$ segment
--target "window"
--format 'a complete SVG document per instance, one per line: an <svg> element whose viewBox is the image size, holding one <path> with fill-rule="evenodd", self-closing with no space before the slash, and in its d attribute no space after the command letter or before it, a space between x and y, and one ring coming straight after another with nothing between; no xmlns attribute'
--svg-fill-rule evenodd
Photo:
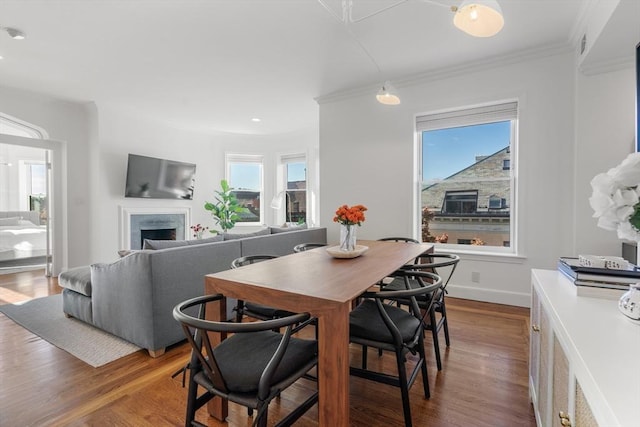
<svg viewBox="0 0 640 427"><path fill-rule="evenodd" d="M285 217L287 222L300 223L306 222L307 208L307 175L306 160L304 156L284 156L280 159L283 165L284 177L284 181L286 184L287 202L285 205Z"/></svg>
<svg viewBox="0 0 640 427"><path fill-rule="evenodd" d="M495 195L493 195L489 197L489 203L488 208L491 209L501 209L505 207L506 203L506 199L500 197Z"/></svg>
<svg viewBox="0 0 640 427"><path fill-rule="evenodd" d="M444 200L444 205L441 212L452 214L464 214L475 213L477 209L477 191L464 192L454 191L447 191Z"/></svg>
<svg viewBox="0 0 640 427"><path fill-rule="evenodd" d="M262 224L264 215L263 209L261 201L263 197L263 160L262 156L256 155L228 155L226 157L226 169L227 179L240 204L248 209L248 212L241 214L241 218L237 225L248 224Z"/></svg>
<svg viewBox="0 0 640 427"><path fill-rule="evenodd" d="M416 126L419 136L419 160L420 179L422 183L418 204L421 208L420 224L423 241L454 243L458 245L473 245L475 250L501 252L515 252L513 233L515 226L514 203L516 192L514 167L516 142L517 102L498 104L430 114L416 117Z"/></svg>

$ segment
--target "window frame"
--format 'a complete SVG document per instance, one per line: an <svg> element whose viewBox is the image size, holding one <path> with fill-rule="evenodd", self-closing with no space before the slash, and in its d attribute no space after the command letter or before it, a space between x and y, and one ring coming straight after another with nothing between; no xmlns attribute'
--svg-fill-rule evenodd
<svg viewBox="0 0 640 427"><path fill-rule="evenodd" d="M260 215L259 220L255 222L240 221L236 222L235 226L242 227L261 226L265 226L265 207L264 176L265 172L264 161L264 156L260 154L249 154L227 153L225 155L225 178L234 191L238 191L234 186L234 185L230 178L230 170L232 164L246 163L253 164L257 164L260 166L259 181L260 179L259 189L254 189L259 191L260 209L259 208Z"/></svg>
<svg viewBox="0 0 640 427"><path fill-rule="evenodd" d="M468 203L473 203L474 207L473 212L477 212L478 206L478 190L454 190L450 191L446 191L443 200L443 205L440 210L445 213L452 214L459 214L470 213L464 211L464 205ZM454 203L452 202L456 202L460 204L461 209L456 211L450 211L448 208L449 203ZM456 200L452 197L456 196L460 197L469 196L462 199Z"/></svg>
<svg viewBox="0 0 640 427"><path fill-rule="evenodd" d="M305 223L309 224L309 184L308 163L306 154L302 153L296 153L294 154L283 154L279 156L278 163L278 172L275 197L279 196L284 190L288 193L295 192L305 192L305 207L306 205ZM288 165L292 163L304 163L305 167L305 189L288 189ZM275 223L277 224L288 223L287 208L288 210L286 196L283 201L282 208L277 210L275 214Z"/></svg>
<svg viewBox="0 0 640 427"><path fill-rule="evenodd" d="M517 168L518 158L518 131L520 111L520 103L516 98L494 102L417 114L415 118L414 149L414 168L415 172L414 187L414 236L421 240L422 232L422 178L423 174L422 161L422 132L457 127L478 125L505 121L510 121L510 144L507 150L510 154L509 180L510 184L510 230L509 247L499 246L482 246L451 243L432 243L437 250L447 251L457 253L472 253L505 256L519 256L519 250L517 234L518 224L517 198L518 190ZM511 117L505 117L509 110L513 113ZM438 119L436 123L430 122L432 118Z"/></svg>

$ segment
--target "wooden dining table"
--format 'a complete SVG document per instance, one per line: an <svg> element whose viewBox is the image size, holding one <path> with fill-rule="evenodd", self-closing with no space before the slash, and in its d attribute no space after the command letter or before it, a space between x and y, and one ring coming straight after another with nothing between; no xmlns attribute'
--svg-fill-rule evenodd
<svg viewBox="0 0 640 427"><path fill-rule="evenodd" d="M295 312L307 312L318 319L318 385L319 393L318 410L319 426L349 426L349 314L354 300L365 291L396 270L425 252L430 252L433 248L432 244L383 241L367 241L359 240L357 245L368 246L368 251L356 258L333 258L324 247L284 256L234 269L207 275L205 279L205 294L220 294L230 298L236 298ZM210 414L221 421L227 418L227 401L216 397L208 405ZM226 319L226 301L221 300L214 309L208 309L208 317L212 320Z"/></svg>

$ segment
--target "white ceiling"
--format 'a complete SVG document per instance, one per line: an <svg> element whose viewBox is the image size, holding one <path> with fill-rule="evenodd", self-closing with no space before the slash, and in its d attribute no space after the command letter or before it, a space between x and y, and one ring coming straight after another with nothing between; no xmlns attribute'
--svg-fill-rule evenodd
<svg viewBox="0 0 640 427"><path fill-rule="evenodd" d="M201 132L226 132L256 134L286 133L317 126L318 107L315 98L349 89L376 85L387 79L396 80L423 73L543 48L574 45L579 38L577 33L591 0L499 0L505 19L504 30L492 38L474 38L456 29L452 23L453 13L446 7L419 0L410 0L358 23L342 24L315 0L0 0L0 26L18 28L28 35L23 41L11 40L4 31L0 36L0 84L42 92L74 101L91 102L150 117ZM353 15L355 19L394 4L397 0L353 0ZM341 16L341 0L325 0L329 7ZM442 5L458 5L462 0L441 0ZM252 117L263 119L260 123L251 122Z"/></svg>

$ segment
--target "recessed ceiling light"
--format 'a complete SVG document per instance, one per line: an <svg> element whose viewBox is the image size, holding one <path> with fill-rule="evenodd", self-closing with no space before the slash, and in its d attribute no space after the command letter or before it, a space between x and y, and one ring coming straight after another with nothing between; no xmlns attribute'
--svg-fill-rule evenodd
<svg viewBox="0 0 640 427"><path fill-rule="evenodd" d="M251 121L256 122L261 122L261 119L259 118L252 118Z"/></svg>
<svg viewBox="0 0 640 427"><path fill-rule="evenodd" d="M2 29L7 32L10 37L16 40L22 40L26 37L25 33L17 29L8 27L3 27Z"/></svg>

